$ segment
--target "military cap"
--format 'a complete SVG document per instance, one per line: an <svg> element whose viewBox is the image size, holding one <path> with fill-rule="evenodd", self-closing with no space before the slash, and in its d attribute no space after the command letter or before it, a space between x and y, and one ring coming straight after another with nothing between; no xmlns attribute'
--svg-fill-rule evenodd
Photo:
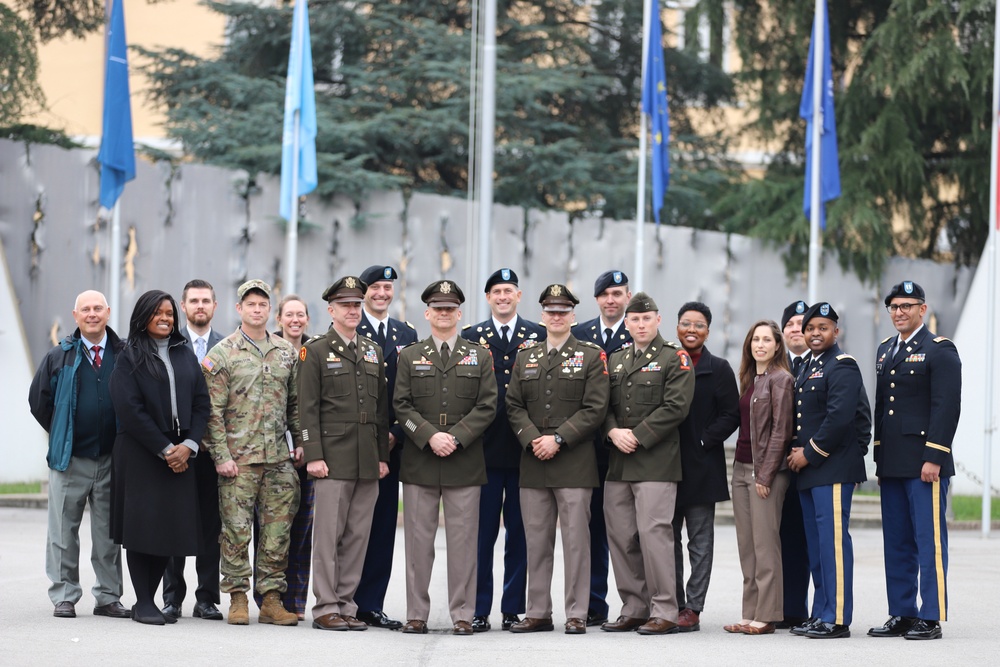
<svg viewBox="0 0 1000 667"><path fill-rule="evenodd" d="M922 287L913 281L903 281L893 286L889 293L885 298L884 302L886 306L890 305L891 299L899 297L905 297L917 299L923 303L925 300L925 293Z"/></svg>
<svg viewBox="0 0 1000 667"><path fill-rule="evenodd" d="M258 279L251 279L240 285L237 290L237 296L239 301L242 302L246 294L251 290L255 289L263 292L269 300L271 296L271 287L263 281Z"/></svg>
<svg viewBox="0 0 1000 667"><path fill-rule="evenodd" d="M613 286L624 286L628 284L628 276L622 271L611 270L603 273L597 279L594 288L594 296L597 297L605 290Z"/></svg>
<svg viewBox="0 0 1000 667"><path fill-rule="evenodd" d="M350 303L361 303L368 287L367 283L357 277L351 276L345 276L334 283L324 291L322 298L327 302Z"/></svg>
<svg viewBox="0 0 1000 667"><path fill-rule="evenodd" d="M544 289L539 298L539 302L542 306L542 311L555 312L570 312L579 303L579 299L576 298L565 285L557 284L551 284Z"/></svg>
<svg viewBox="0 0 1000 667"><path fill-rule="evenodd" d="M374 265L369 267L362 272L358 278L367 285L371 285L376 282L385 280L390 281L397 279L398 275L394 268L390 266L378 265Z"/></svg>
<svg viewBox="0 0 1000 667"><path fill-rule="evenodd" d="M650 296L644 292L637 292L630 300L625 310L625 314L633 313L658 312L658 307Z"/></svg>
<svg viewBox="0 0 1000 667"><path fill-rule="evenodd" d="M433 282L425 288L421 296L421 300L429 306L445 306L450 305L457 307L465 301L464 294L455 282L446 279Z"/></svg>
<svg viewBox="0 0 1000 667"><path fill-rule="evenodd" d="M506 268L502 268L490 275L485 284L485 293L489 293L493 286L500 284L511 284L518 287L518 276L512 269Z"/></svg>
<svg viewBox="0 0 1000 667"><path fill-rule="evenodd" d="M820 317L832 320L835 323L839 321L839 316L831 305L826 302L820 302L807 309L803 317L802 326L803 332L809 320L815 317Z"/></svg>
<svg viewBox="0 0 1000 667"><path fill-rule="evenodd" d="M781 321L781 329L783 330L790 320L797 315L803 315L808 310L809 306L801 299L790 304L784 309Z"/></svg>

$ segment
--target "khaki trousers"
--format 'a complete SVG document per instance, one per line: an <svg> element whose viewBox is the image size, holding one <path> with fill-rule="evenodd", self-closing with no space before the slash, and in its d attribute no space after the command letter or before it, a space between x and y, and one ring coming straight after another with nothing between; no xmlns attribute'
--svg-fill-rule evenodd
<svg viewBox="0 0 1000 667"><path fill-rule="evenodd" d="M558 520L563 544L565 579L564 588L566 618L586 619L589 604L591 555L590 550L590 504L593 488L520 488L521 513L526 535L528 575L527 604L527 616L531 618L551 618L553 610L551 593L556 525Z"/></svg>
<svg viewBox="0 0 1000 667"><path fill-rule="evenodd" d="M434 542L439 521L440 504L443 500L446 538L449 611L453 623L460 621L472 622L476 597L477 542L478 538L480 486L444 487L403 484L404 535L406 571L407 620L428 620L430 608L429 586L435 555Z"/></svg>
<svg viewBox="0 0 1000 667"><path fill-rule="evenodd" d="M734 465L732 481L732 497L739 555L743 576L742 618L762 622L781 622L784 618L783 602L784 598L780 530L783 502L789 483L789 471L781 471L775 475L767 499L761 499L757 494L752 465L736 461Z"/></svg>
<svg viewBox="0 0 1000 667"><path fill-rule="evenodd" d="M348 616L356 616L358 608L354 601L354 595L360 581L369 539L374 506L378 496L378 480L344 480L325 478L314 480L315 502L314 506L312 559L313 567L313 591L317 601L311 612L314 619L332 613Z"/></svg>
<svg viewBox="0 0 1000 667"><path fill-rule="evenodd" d="M619 482L607 481L605 489L605 514L611 558L619 593L623 603L621 614L633 618L646 618L653 617L676 622L678 613L673 529L672 524L675 508L677 484L673 482Z"/></svg>

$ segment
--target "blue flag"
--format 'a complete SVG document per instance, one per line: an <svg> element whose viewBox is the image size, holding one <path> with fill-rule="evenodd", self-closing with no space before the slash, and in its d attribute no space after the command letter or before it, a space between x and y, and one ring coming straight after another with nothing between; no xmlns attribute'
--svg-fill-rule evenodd
<svg viewBox="0 0 1000 667"><path fill-rule="evenodd" d="M651 123L652 165L652 205L655 219L658 225L665 194L669 184L669 162L668 147L670 133L662 39L658 0L653 0L650 21L650 31L642 97L642 111L649 115Z"/></svg>
<svg viewBox="0 0 1000 667"><path fill-rule="evenodd" d="M820 151L820 200L823 204L840 196L841 191L833 97L833 83L830 50L829 23L827 19L826 2L821 2L825 38L822 56L823 75L821 101L822 110L821 115L822 121ZM806 171L803 208L807 218L811 218L811 189L814 177L812 173L813 127L815 116L813 105L814 67L816 32L816 22L814 18L813 32L811 41L804 88L800 105L800 117L807 121L806 144ZM821 206L820 215L820 227L825 230L825 206Z"/></svg>
<svg viewBox="0 0 1000 667"><path fill-rule="evenodd" d="M295 198L312 192L318 184L315 141L317 128L313 72L307 1L297 0L294 9L292 35L286 84L282 149L280 201L280 216L286 220L292 220L293 211L297 211L297 201L292 202L293 165L297 165L297 184ZM297 111L299 116L298 137L295 132L295 117Z"/></svg>
<svg viewBox="0 0 1000 667"><path fill-rule="evenodd" d="M101 165L99 204L108 209L113 208L123 191L126 182L135 179L136 171L130 103L126 39L123 8L124 0L113 0L110 23L107 28L107 55L103 110L102 138L98 159Z"/></svg>

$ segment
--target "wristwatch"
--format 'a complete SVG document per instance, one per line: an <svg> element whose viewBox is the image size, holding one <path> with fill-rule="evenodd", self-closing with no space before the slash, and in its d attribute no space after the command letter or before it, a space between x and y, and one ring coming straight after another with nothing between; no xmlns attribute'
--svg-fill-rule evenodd
<svg viewBox="0 0 1000 667"><path fill-rule="evenodd" d="M452 437L453 443L456 448L461 446L461 445L460 441L456 437L452 435Z"/></svg>
<svg viewBox="0 0 1000 667"><path fill-rule="evenodd" d="M554 439L557 445L561 445L565 444L565 441L562 436L557 433L554 435Z"/></svg>

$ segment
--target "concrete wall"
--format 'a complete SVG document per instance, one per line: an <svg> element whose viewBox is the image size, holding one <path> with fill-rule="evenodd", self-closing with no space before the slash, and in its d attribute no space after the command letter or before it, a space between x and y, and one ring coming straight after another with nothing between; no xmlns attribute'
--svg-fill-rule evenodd
<svg viewBox="0 0 1000 667"><path fill-rule="evenodd" d="M136 298L147 289L163 288L179 298L184 282L197 276L215 284L219 300L215 326L224 333L236 328L235 287L250 277L265 279L281 293L285 245L283 225L277 216L278 180L262 177L258 189L245 196L246 174L190 163L172 170L167 164L138 163L138 178L127 186L120 205L126 256L119 329L124 329ZM94 151L72 151L0 140L0 231L33 362L37 363L57 338L74 329L70 313L75 295L86 288L108 289L108 226L97 224L98 173ZM335 278L385 261L401 273L392 315L412 321L423 336L429 332L418 295L429 282L444 276L458 281L467 295L464 322L469 323L483 298L481 286L469 284L475 252L467 240L467 203L462 199L415 193L407 203L399 192L374 194L358 208L348 199L309 199L306 214L309 224L300 230L298 290L309 304L313 333L327 328L328 318L320 294ZM742 342L750 323L763 316L778 319L785 305L806 295L804 275L787 278L779 250L747 237L675 227L645 228L644 288L658 301L664 316L663 335L673 339L676 309L687 300L702 300L712 308L714 319L708 346L737 366ZM585 220L569 225L565 214L496 206L491 244L492 269L507 266L519 273L523 294L521 313L532 320L539 316L537 296L550 282L564 282L582 299L576 315L580 321L597 315L591 289L596 275L612 267L634 274L635 224L629 221ZM866 285L842 270L828 253L821 278L821 297L830 301L841 315L841 346L859 360L870 394L874 387L874 355L878 342L894 332L881 300L891 285L904 278L915 280L926 288L939 334L954 335L975 272L925 261L892 259L879 286ZM44 475L44 454L33 450L14 456L38 456L38 477ZM955 489L975 493L978 488L959 477ZM14 409L26 410L25 402L14 402ZM0 448L16 448L10 438ZM969 450L955 449L959 459Z"/></svg>

